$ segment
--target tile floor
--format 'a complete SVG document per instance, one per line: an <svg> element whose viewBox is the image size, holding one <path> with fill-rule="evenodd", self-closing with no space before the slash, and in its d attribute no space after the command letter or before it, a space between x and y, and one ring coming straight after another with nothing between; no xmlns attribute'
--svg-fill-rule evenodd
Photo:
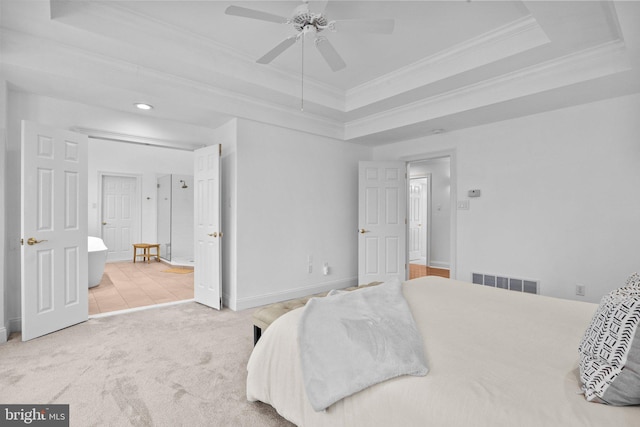
<svg viewBox="0 0 640 427"><path fill-rule="evenodd" d="M147 263L139 262L135 263L129 262L106 263L105 271L100 285L89 289L89 315L188 299L193 298L193 272L184 274L165 272L173 267L165 264L156 262Z"/></svg>

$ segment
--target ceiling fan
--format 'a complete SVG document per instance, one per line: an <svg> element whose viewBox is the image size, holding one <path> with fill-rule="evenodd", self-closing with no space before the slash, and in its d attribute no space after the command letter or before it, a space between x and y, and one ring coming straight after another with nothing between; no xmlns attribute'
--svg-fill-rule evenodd
<svg viewBox="0 0 640 427"><path fill-rule="evenodd" d="M237 16L282 24L290 25L295 29L295 33L285 39L255 62L266 64L271 62L299 40L303 42L306 35L311 34L315 36L315 46L329 66L334 72L345 68L346 64L340 55L327 38L318 34L325 30L340 32L359 32L389 34L393 32L395 21L391 19L361 19L339 20L329 20L323 12L311 12L307 0L303 0L303 4L295 8L291 18L284 17L258 10L236 6L230 6L224 11L228 15Z"/></svg>

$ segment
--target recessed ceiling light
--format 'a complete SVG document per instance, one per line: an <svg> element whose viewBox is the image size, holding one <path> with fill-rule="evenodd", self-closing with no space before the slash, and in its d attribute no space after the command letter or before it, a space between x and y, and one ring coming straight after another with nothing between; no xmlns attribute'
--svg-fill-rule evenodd
<svg viewBox="0 0 640 427"><path fill-rule="evenodd" d="M142 110L150 110L154 108L152 105L144 103L134 103L135 107Z"/></svg>

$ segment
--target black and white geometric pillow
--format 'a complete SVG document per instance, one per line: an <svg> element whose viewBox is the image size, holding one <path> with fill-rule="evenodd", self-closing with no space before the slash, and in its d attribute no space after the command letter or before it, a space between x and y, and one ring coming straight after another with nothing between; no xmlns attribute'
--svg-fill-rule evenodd
<svg viewBox="0 0 640 427"><path fill-rule="evenodd" d="M640 404L640 286L635 286L631 276L625 287L615 290L603 298L579 346L580 360L579 364L582 387L587 400L619 406Z"/></svg>
<svg viewBox="0 0 640 427"><path fill-rule="evenodd" d="M636 287L640 290L640 275L636 272L629 276L629 277L625 283L625 287Z"/></svg>

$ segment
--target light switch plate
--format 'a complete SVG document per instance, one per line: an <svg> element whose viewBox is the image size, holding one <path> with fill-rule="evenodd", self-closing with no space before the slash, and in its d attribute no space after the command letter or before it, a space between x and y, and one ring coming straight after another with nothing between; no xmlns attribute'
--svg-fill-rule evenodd
<svg viewBox="0 0 640 427"><path fill-rule="evenodd" d="M467 200L457 201L457 206L458 210L469 210L469 201Z"/></svg>

